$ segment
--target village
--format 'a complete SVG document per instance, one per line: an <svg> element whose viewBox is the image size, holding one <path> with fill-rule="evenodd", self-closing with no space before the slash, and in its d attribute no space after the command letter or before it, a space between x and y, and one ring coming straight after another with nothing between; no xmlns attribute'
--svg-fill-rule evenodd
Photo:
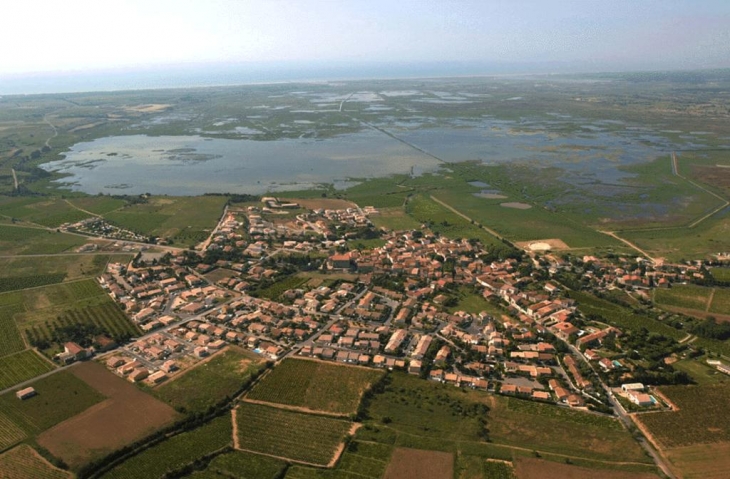
<svg viewBox="0 0 730 479"><path fill-rule="evenodd" d="M348 248L348 240L374 230L367 216L379 214L375 208L302 210L299 205L264 197L263 206L227 211L200 254L178 251L147 261L142 253L130 264L110 263L98 282L145 334L123 346L99 355L110 370L129 381L152 387L179 374L231 345L244 346L272 362L294 355L378 368L399 369L428 380L606 413L613 406L632 411L670 407L652 388L632 379L635 362L623 355L619 358L603 345L622 337L622 330L582 316L558 279L576 264L549 252L525 254L522 259L483 260L485 252L478 242L440 237L423 228L415 231L377 231L383 245L361 250ZM654 265L640 258L615 258L611 261L587 256L576 259L583 267L581 281L602 290L627 289L641 299L651 289L701 276L699 266ZM453 309L455 291L481 297L490 308L478 312ZM71 342L62 355L65 362L91 357L91 352ZM259 293L301 275L303 279L269 297ZM717 360L718 371L729 370L725 364ZM305 257L308 268L300 269Z"/></svg>

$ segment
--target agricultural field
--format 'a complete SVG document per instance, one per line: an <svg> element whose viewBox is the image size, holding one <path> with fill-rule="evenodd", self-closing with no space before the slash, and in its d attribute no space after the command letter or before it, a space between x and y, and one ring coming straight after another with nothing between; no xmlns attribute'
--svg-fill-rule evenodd
<svg viewBox="0 0 730 479"><path fill-rule="evenodd" d="M711 275L715 280L725 282L730 282L730 268L724 267L718 267L710 269Z"/></svg>
<svg viewBox="0 0 730 479"><path fill-rule="evenodd" d="M5 356L0 358L0 390L8 388L38 376L54 369L54 366L31 350L26 350L21 352Z"/></svg>
<svg viewBox="0 0 730 479"><path fill-rule="evenodd" d="M378 209L400 207L404 204L406 197L413 189L401 185L407 181L408 177L403 175L395 175L388 178L374 178L355 186L350 187L342 194L349 200L355 203L361 207L372 206Z"/></svg>
<svg viewBox="0 0 730 479"><path fill-rule="evenodd" d="M299 413L253 403L241 402L237 407L235 415L238 428L237 448L248 451L261 453L315 465L327 465L332 461L339 446L343 443L345 436L352 427L351 423L333 418ZM314 442L311 438L318 438Z"/></svg>
<svg viewBox="0 0 730 479"><path fill-rule="evenodd" d="M463 189L452 189L435 192L434 196L477 222L497 231L501 235L512 241L528 241L549 238L558 238L573 248L588 248L620 246L616 240L600 233L563 214L551 212L544 208L527 203L516 202L530 207L514 208L502 206L511 199L489 200L465 193Z"/></svg>
<svg viewBox="0 0 730 479"><path fill-rule="evenodd" d="M495 244L499 241L486 231L444 207L425 195L417 195L409 199L405 209L409 215L421 224L427 224L435 232L453 239L462 238L472 238L480 240L485 245Z"/></svg>
<svg viewBox="0 0 730 479"><path fill-rule="evenodd" d="M730 223L726 217L726 213L721 213L705 220L690 230L686 228L661 229L651 230L622 231L619 236L628 240L656 257L663 257L671 261L680 261L692 259L710 258L714 253L730 250Z"/></svg>
<svg viewBox="0 0 730 479"><path fill-rule="evenodd" d="M38 228L0 225L0 252L4 255L55 254L65 252L82 245L86 243L87 239L82 237Z"/></svg>
<svg viewBox="0 0 730 479"><path fill-rule="evenodd" d="M242 451L234 451L228 453L222 454L214 458L209 464L206 470L213 473L216 473L224 477L267 479L279 479L287 466L285 462L272 458Z"/></svg>
<svg viewBox="0 0 730 479"><path fill-rule="evenodd" d="M234 346L230 346L223 351L166 382L152 391L153 395L182 413L203 413L220 402L232 396L237 392L250 380L252 376L264 367L261 358L255 354Z"/></svg>
<svg viewBox="0 0 730 479"><path fill-rule="evenodd" d="M23 440L27 437L26 433L8 417L5 413L0 411L0 452L14 445Z"/></svg>
<svg viewBox="0 0 730 479"><path fill-rule="evenodd" d="M0 204L0 215L35 224L51 228L55 228L65 223L73 223L92 216L77 209L73 205L61 198L35 198L19 198L16 200L5 201Z"/></svg>
<svg viewBox="0 0 730 479"><path fill-rule="evenodd" d="M22 310L19 304L9 305L4 307L0 307L0 331L3 331L3 335L0 338L0 357L22 351L26 348L24 341L14 319L14 315Z"/></svg>
<svg viewBox="0 0 730 479"><path fill-rule="evenodd" d="M307 410L342 415L352 414L356 412L363 394L370 386L381 378L384 373L370 369L302 359L286 359L276 367L247 395L247 399L291 406Z"/></svg>
<svg viewBox="0 0 730 479"><path fill-rule="evenodd" d="M14 279L26 277L63 275L62 280L68 281L88 277L94 277L100 275L109 261L126 262L132 257L127 254L96 254L92 255L74 255L50 257L28 257L0 258L0 279Z"/></svg>
<svg viewBox="0 0 730 479"><path fill-rule="evenodd" d="M232 436L230 415L223 415L196 429L173 436L149 448L125 461L101 476L106 479L133 479L162 477L166 474L179 470L192 463L197 459L222 449L230 445Z"/></svg>
<svg viewBox="0 0 730 479"><path fill-rule="evenodd" d="M138 335L139 330L124 314L116 304L93 279L88 279L31 289L0 294L0 311L4 309L15 308L13 317L19 329L25 336L29 343L38 347L46 354L51 355L58 351L59 344L68 341L75 341L86 347L94 335L105 334L117 339L122 339Z"/></svg>
<svg viewBox="0 0 730 479"><path fill-rule="evenodd" d="M172 408L142 391L130 383L108 371L103 365L93 362L85 362L71 368L71 373L107 398L100 404L62 422L40 434L37 438L38 444L50 451L53 455L61 459L71 467L76 468L87 462L133 442L172 422L179 417Z"/></svg>
<svg viewBox="0 0 730 479"><path fill-rule="evenodd" d="M363 427L361 437L368 433L370 440L406 447L454 452L511 461L515 449L527 448L545 453L566 454L603 461L651 463L629 433L614 419L561 408L550 405L492 395L475 391L466 391L402 374L391 374L392 381L383 393L375 396L371 401L369 413L373 420L387 426L371 424L369 430ZM394 436L387 431L396 431Z"/></svg>
<svg viewBox="0 0 730 479"><path fill-rule="evenodd" d="M709 313L715 313L725 315L730 315L730 289L726 288L715 288L712 298L712 302L709 309Z"/></svg>
<svg viewBox="0 0 730 479"><path fill-rule="evenodd" d="M0 456L0 478L5 479L68 479L72 477L71 473L64 471L53 466L41 456L31 447L27 445L21 445L1 455Z"/></svg>
<svg viewBox="0 0 730 479"><path fill-rule="evenodd" d="M228 198L224 196L200 196L196 197L150 197L147 202L129 205L103 215L109 222L116 225L141 234L172 239L172 243L187 246L196 244L206 239L219 220Z"/></svg>
<svg viewBox="0 0 730 479"><path fill-rule="evenodd" d="M349 443L334 469L319 469L298 465L291 466L287 471L286 479L333 479L350 478L354 479L361 478L380 479L389 465L393 447L389 445L370 442L364 442L357 440L358 432L355 439Z"/></svg>
<svg viewBox="0 0 730 479"><path fill-rule="evenodd" d="M673 285L671 288L654 290L654 300L657 304L706 311L709 306L709 302L712 293L712 289L693 285Z"/></svg>
<svg viewBox="0 0 730 479"><path fill-rule="evenodd" d="M103 215L123 207L128 203L124 200L107 196L89 196L75 198L68 200L71 204L79 209L87 211L96 215Z"/></svg>
<svg viewBox="0 0 730 479"><path fill-rule="evenodd" d="M83 346L93 335L104 334L118 341L122 341L140 334L139 328L133 323L126 316L114 302L106 299L98 304L82 306L61 312L55 319L46 321L41 325L25 325L24 331L30 343L39 347L56 343L60 344L69 340L74 340ZM71 336L63 331L88 328L90 333Z"/></svg>
<svg viewBox="0 0 730 479"><path fill-rule="evenodd" d="M416 477L426 479L451 479L454 475L454 454L451 453L404 448L398 448L394 449L391 460L383 479L396 479L408 477Z"/></svg>
<svg viewBox="0 0 730 479"><path fill-rule="evenodd" d="M479 456L469 456L461 454L457 457L456 473L455 476L459 479L517 479L512 463L506 461L485 459Z"/></svg>
<svg viewBox="0 0 730 479"><path fill-rule="evenodd" d="M664 448L670 448L703 444L710 444L730 441L730 416L726 412L730 406L730 383L696 386L669 386L658 389L677 406L677 411L642 414L636 418L645 426L660 445Z"/></svg>
<svg viewBox="0 0 730 479"><path fill-rule="evenodd" d="M422 225L406 213L402 206L398 206L396 207L382 208L377 215L373 215L369 218L376 227L392 230L417 229Z"/></svg>
<svg viewBox="0 0 730 479"><path fill-rule="evenodd" d="M0 293L10 291L20 290L29 288L33 288L62 282L65 278L65 273L57 273L53 274L49 274L9 277L0 277Z"/></svg>
<svg viewBox="0 0 730 479"><path fill-rule="evenodd" d="M517 460L515 466L516 474L519 479L583 479L587 477L595 479L658 479L658 475L651 473L629 472L610 470L590 469L573 465L531 458L522 458Z"/></svg>
<svg viewBox="0 0 730 479"><path fill-rule="evenodd" d="M694 381L700 385L721 383L722 382L730 382L730 377L720 372L714 368L708 365L701 360L693 359L683 359L676 362L672 363L672 367L677 370L683 371L691 376Z"/></svg>
<svg viewBox="0 0 730 479"><path fill-rule="evenodd" d="M588 316L593 315L599 316L609 323L621 329L626 329L631 330L643 327L650 332L661 334L679 341L687 334L642 314L637 314L625 307L605 300L584 292L570 291L570 297L576 300L578 308L582 313Z"/></svg>
<svg viewBox="0 0 730 479"><path fill-rule="evenodd" d="M695 445L675 448L664 451L669 460L681 473L685 479L725 479L730 477L730 442L723 442L719 443Z"/></svg>
<svg viewBox="0 0 730 479"><path fill-rule="evenodd" d="M68 371L61 371L34 382L31 386L36 390L37 395L28 399L21 401L15 397L15 391L8 392L0 396L0 409L16 424L29 434L37 434L50 428L57 424L82 412L105 399L104 395L94 389Z"/></svg>

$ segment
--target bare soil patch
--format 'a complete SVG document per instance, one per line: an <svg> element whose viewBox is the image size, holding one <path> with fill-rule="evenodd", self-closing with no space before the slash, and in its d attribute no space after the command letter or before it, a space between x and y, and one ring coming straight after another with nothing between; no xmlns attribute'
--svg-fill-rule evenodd
<svg viewBox="0 0 730 479"><path fill-rule="evenodd" d="M384 476L384 479L406 479L410 478L429 479L449 479L453 478L454 463L454 457L453 453L430 451L406 448L396 448L393 452L390 462Z"/></svg>
<svg viewBox="0 0 730 479"><path fill-rule="evenodd" d="M508 202L504 203L501 203L500 206L508 208L519 209L524 210L532 208L532 206L528 204L519 202Z"/></svg>
<svg viewBox="0 0 730 479"><path fill-rule="evenodd" d="M325 198L303 199L280 198L280 201L285 202L294 202L306 208L314 210L317 209L331 209L335 210L338 209L357 208L356 204L347 200L332 198Z"/></svg>
<svg viewBox="0 0 730 479"><path fill-rule="evenodd" d="M591 469L538 459L528 458L520 458L515 463L515 469L518 479L583 479L587 478L596 479L657 479L657 475L653 474L595 469Z"/></svg>
<svg viewBox="0 0 730 479"><path fill-rule="evenodd" d="M109 398L102 402L42 433L38 438L38 443L63 460L72 467L77 467L91 459L110 452L145 436L174 420L178 414L171 407L143 392L133 385L109 372L99 363L89 362L71 369L72 373Z"/></svg>
<svg viewBox="0 0 730 479"><path fill-rule="evenodd" d="M516 245L521 248L530 251L539 251L543 244L548 246L552 250L560 250L571 249L565 242L560 239L552 238L554 239L542 239L530 241L521 242L517 242Z"/></svg>
<svg viewBox="0 0 730 479"><path fill-rule="evenodd" d="M344 441L339 444L337 449L333 457L326 467L330 468L334 468L337 462L344 451L346 446L346 442ZM349 436L354 436L357 431L362 425L362 423L353 423L348 433Z"/></svg>
<svg viewBox="0 0 730 479"><path fill-rule="evenodd" d="M163 111L172 106L173 105L167 104L141 104L143 105L129 106L124 109L131 111L143 113L157 112Z"/></svg>

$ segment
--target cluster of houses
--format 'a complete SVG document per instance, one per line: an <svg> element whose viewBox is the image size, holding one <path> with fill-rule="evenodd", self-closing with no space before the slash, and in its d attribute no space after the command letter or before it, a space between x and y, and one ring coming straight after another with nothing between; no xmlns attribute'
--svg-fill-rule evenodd
<svg viewBox="0 0 730 479"><path fill-rule="evenodd" d="M273 198L265 198L266 207L227 212L205 246L207 250L242 253L242 262L190 263L190 258L174 254L169 264L137 268L112 263L99 281L148 335L128 346L110 368L133 381L159 382L180 368L233 344L250 349L273 361L292 353L338 362L402 370L431 380L578 407L595 400L591 363L604 370L623 366L603 355L600 346L608 335L621 336L619 329L593 324L584 327L574 301L561 295L561 285L522 268L525 263L515 259L486 261L479 243L436 236L423 227L420 231L382 232L383 246L363 251L341 249L353 227L372 227L367 216L377 212L373 209L316 210L274 221L277 210L298 209L300 205L284 204ZM322 284L312 280L282 292L273 300L248 295L256 282L279 279L279 271L261 259L280 250L328 252L323 270L347 270L352 279L334 279ZM458 310L458 295L465 291L490 303L489 311L477 313ZM615 281L633 282L630 276L658 271L645 264L624 265L613 270ZM553 274L572 265L552 254L528 258ZM584 257L587 275L607 266L594 257ZM203 276L217 268L228 272L213 285ZM560 341L576 346L570 353L555 347Z"/></svg>
<svg viewBox="0 0 730 479"><path fill-rule="evenodd" d="M69 231L103 238L146 243L150 241L149 236L142 235L106 222L103 218L94 216L72 224L63 225L62 229Z"/></svg>
<svg viewBox="0 0 730 479"><path fill-rule="evenodd" d="M122 307L132 320L146 333L162 327L168 326L182 318L194 316L212 308L218 303L226 299L231 295L226 290L209 284L199 275L180 265L160 265L135 268L130 265L110 262L105 273L99 278L99 282Z"/></svg>

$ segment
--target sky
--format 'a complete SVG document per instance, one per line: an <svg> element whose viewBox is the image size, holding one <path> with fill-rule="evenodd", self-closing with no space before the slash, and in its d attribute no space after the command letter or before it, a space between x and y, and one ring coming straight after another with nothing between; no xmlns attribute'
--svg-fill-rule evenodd
<svg viewBox="0 0 730 479"><path fill-rule="evenodd" d="M0 35L0 76L40 72L128 69L177 64L269 62L298 63L369 63L470 62L484 64L533 64L537 70L561 63L576 71L715 68L730 67L730 0L450 0L30 0L3 2Z"/></svg>

